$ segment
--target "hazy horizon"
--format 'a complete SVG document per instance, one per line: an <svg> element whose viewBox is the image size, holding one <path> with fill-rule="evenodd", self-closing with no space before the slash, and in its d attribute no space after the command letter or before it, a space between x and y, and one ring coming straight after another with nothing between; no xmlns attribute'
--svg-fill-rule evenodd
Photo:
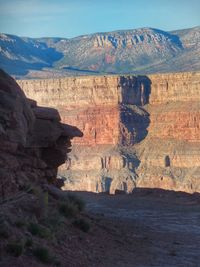
<svg viewBox="0 0 200 267"><path fill-rule="evenodd" d="M93 0L62 0L58 1L52 0L46 1L32 0L28 1L22 0L0 0L0 32L14 35L31 37L35 38L44 37L57 37L70 38L100 32L106 32L122 30L129 30L148 27L160 29L166 31L171 31L196 27L200 25L200 18L199 14L200 6L200 2L197 0L185 1L187 0L179 1L165 0L161 1L155 0L150 1L146 0L134 1L129 0L125 1L119 0L105 0L99 1Z"/></svg>

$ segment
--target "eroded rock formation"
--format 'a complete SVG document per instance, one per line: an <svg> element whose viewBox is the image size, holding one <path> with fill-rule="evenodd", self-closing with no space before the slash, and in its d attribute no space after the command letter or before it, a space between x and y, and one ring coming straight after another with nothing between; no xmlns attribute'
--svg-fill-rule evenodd
<svg viewBox="0 0 200 267"><path fill-rule="evenodd" d="M77 128L67 125L61 123L59 114L57 110L52 108L38 107L36 101L26 98L24 93L14 80L0 69L0 195L3 199L32 183L43 183L48 182L56 183L57 167L65 162L67 153L70 151L71 144L70 140L74 137L82 134Z"/></svg>
<svg viewBox="0 0 200 267"><path fill-rule="evenodd" d="M74 139L75 148L69 160L60 168L60 175L66 176L65 189L88 190L97 192L106 191L114 192L119 189L130 193L135 186L146 187L157 187L176 190L181 190L189 192L200 191L200 133L199 128L200 124L200 73L178 73L176 74L168 74L144 76L111 76L68 78L49 80L30 80L18 81L28 96L37 100L40 105L55 107L59 110L63 122L73 124L83 131L84 137L80 139Z"/></svg>

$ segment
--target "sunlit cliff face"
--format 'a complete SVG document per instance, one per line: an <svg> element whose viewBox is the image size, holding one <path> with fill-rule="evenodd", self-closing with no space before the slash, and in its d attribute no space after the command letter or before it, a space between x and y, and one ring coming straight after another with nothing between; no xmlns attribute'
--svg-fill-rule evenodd
<svg viewBox="0 0 200 267"><path fill-rule="evenodd" d="M29 97L35 97L39 104L58 108L63 122L75 125L84 132L84 138L74 139L74 149L69 162L62 166L60 173L67 178L65 188L81 190L98 191L113 191L120 189L130 192L135 186L148 187L157 187L176 190L181 190L189 192L200 191L199 184L200 163L199 159L200 137L199 125L200 117L200 73L189 73L162 74L145 76L109 76L66 78L62 79L30 81L18 81ZM169 165L165 163L167 157Z"/></svg>

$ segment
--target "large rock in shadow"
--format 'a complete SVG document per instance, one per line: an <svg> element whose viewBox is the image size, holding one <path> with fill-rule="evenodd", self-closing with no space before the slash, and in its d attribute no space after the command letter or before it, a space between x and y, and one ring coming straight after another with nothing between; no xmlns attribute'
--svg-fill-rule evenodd
<svg viewBox="0 0 200 267"><path fill-rule="evenodd" d="M82 132L75 127L67 125L61 123L59 114L57 110L52 108L37 107L37 103L33 100L27 99L24 93L14 80L0 69L0 194L1 198L8 197L10 193L14 193L23 187L27 186L31 183L42 183L49 182L56 183L57 167L65 162L68 152L71 151L71 144L70 140L74 137L82 136Z"/></svg>

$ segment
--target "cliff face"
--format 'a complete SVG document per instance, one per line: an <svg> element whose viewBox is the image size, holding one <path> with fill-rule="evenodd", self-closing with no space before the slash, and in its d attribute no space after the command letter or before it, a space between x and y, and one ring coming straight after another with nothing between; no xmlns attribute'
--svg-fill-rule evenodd
<svg viewBox="0 0 200 267"><path fill-rule="evenodd" d="M83 131L84 137L80 139L74 138L75 149L71 157L60 170L60 174L66 177L65 187L70 189L114 192L117 188L130 192L134 186L149 187L158 187L176 190L182 190L190 192L200 191L200 153L200 133L199 129L200 123L200 73L178 73L173 74L142 76L112 76L71 78L48 80L30 80L18 81L27 95L37 100L40 105L55 107L59 110L63 122L73 124Z"/></svg>
<svg viewBox="0 0 200 267"><path fill-rule="evenodd" d="M151 103L146 107L150 115L150 122L147 137L139 148L143 150L140 156L141 163L137 171L139 176L138 182L138 186L159 187L167 189L175 189L189 192L200 191L200 185L200 128L200 73L184 73L180 74L156 75L149 76L151 83L151 92L149 102Z"/></svg>
<svg viewBox="0 0 200 267"><path fill-rule="evenodd" d="M26 98L23 92L16 82L4 72L0 70L0 157L0 195L3 199L23 188L28 186L32 183L42 183L49 182L56 183L57 167L65 162L67 153L70 152L71 143L70 140L76 136L81 136L81 132L75 127L67 125L61 123L59 114L57 110L52 108L38 107L36 101Z"/></svg>

